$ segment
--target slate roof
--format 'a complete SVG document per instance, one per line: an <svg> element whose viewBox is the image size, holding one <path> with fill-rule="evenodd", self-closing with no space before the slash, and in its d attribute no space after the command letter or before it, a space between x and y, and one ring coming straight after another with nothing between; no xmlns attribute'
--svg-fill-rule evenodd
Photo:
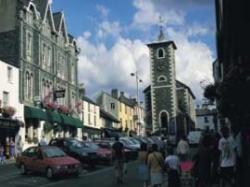
<svg viewBox="0 0 250 187"><path fill-rule="evenodd" d="M34 0L33 2L36 6L36 7L40 14L43 19L46 13L46 9L48 4L48 0Z"/></svg>
<svg viewBox="0 0 250 187"><path fill-rule="evenodd" d="M153 45L162 44L160 45L164 44L168 44L167 45L173 44L175 50L176 48L177 50L176 43L175 45L174 41L157 41L147 44L147 46L152 47Z"/></svg>
<svg viewBox="0 0 250 187"><path fill-rule="evenodd" d="M120 122L116 117L111 114L107 112L102 109L100 109L100 116L107 119L116 123L120 123Z"/></svg>
<svg viewBox="0 0 250 187"><path fill-rule="evenodd" d="M63 13L61 12L57 12L53 13L53 16L55 28L58 32L60 28L60 25Z"/></svg>
<svg viewBox="0 0 250 187"><path fill-rule="evenodd" d="M85 96L83 96L82 99L83 100L94 105L99 106L99 105L89 98Z"/></svg>
<svg viewBox="0 0 250 187"><path fill-rule="evenodd" d="M121 102L131 107L134 107L135 106L137 102L136 102L132 99L125 97L127 96L121 95L119 98L120 102Z"/></svg>
<svg viewBox="0 0 250 187"><path fill-rule="evenodd" d="M187 89L188 89L189 93L191 94L194 99L196 98L192 91L190 87L183 83L177 80L176 81L176 87L179 88L183 87Z"/></svg>

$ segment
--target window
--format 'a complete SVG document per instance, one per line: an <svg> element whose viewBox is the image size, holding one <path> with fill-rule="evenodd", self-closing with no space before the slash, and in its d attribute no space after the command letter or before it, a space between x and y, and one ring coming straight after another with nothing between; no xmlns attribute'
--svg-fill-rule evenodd
<svg viewBox="0 0 250 187"><path fill-rule="evenodd" d="M127 106L125 106L125 114L127 114Z"/></svg>
<svg viewBox="0 0 250 187"><path fill-rule="evenodd" d="M122 104L120 102L120 112L122 112Z"/></svg>
<svg viewBox="0 0 250 187"><path fill-rule="evenodd" d="M44 43L42 46L42 52L41 50L42 55L41 64L42 62L42 66L45 70L46 66L46 59L45 61L46 57L46 46Z"/></svg>
<svg viewBox="0 0 250 187"><path fill-rule="evenodd" d="M75 67L73 63L72 62L71 71L71 79L72 83L75 83Z"/></svg>
<svg viewBox="0 0 250 187"><path fill-rule="evenodd" d="M25 97L28 101L29 100L33 98L33 74L31 74L28 72L26 72L26 78L25 76L26 81L25 79L26 84L25 87L26 85L25 90Z"/></svg>
<svg viewBox="0 0 250 187"><path fill-rule="evenodd" d="M160 76L157 78L157 82L166 82L167 80L166 76L162 76L164 75Z"/></svg>
<svg viewBox="0 0 250 187"><path fill-rule="evenodd" d="M165 50L163 48L159 48L158 50L157 48L157 57L158 59L165 58Z"/></svg>
<svg viewBox="0 0 250 187"><path fill-rule="evenodd" d="M94 116L94 126L96 126L96 116Z"/></svg>
<svg viewBox="0 0 250 187"><path fill-rule="evenodd" d="M112 111L113 110L115 109L115 103L110 103Z"/></svg>
<svg viewBox="0 0 250 187"><path fill-rule="evenodd" d="M30 32L27 32L26 38L27 36L26 45L26 52L27 56L31 56L32 54L32 36Z"/></svg>
<svg viewBox="0 0 250 187"><path fill-rule="evenodd" d="M12 82L13 76L12 69L13 68L8 66L7 68L7 72L8 82Z"/></svg>
<svg viewBox="0 0 250 187"><path fill-rule="evenodd" d="M90 103L88 103L88 112L90 112Z"/></svg>
<svg viewBox="0 0 250 187"><path fill-rule="evenodd" d="M206 115L204 118L204 122L207 123L209 123L208 117Z"/></svg>
<svg viewBox="0 0 250 187"><path fill-rule="evenodd" d="M90 114L89 112L88 117L88 124L91 125Z"/></svg>
<svg viewBox="0 0 250 187"><path fill-rule="evenodd" d="M9 105L9 92L5 92L4 90L3 95L3 105L4 107Z"/></svg>

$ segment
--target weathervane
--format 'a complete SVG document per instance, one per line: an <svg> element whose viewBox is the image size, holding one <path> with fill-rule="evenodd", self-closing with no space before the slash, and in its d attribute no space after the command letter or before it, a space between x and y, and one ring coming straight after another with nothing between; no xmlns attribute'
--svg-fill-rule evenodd
<svg viewBox="0 0 250 187"><path fill-rule="evenodd" d="M162 17L160 15L159 17L159 24L160 32L158 38L159 41L163 41L165 38L163 31L163 27L164 21Z"/></svg>

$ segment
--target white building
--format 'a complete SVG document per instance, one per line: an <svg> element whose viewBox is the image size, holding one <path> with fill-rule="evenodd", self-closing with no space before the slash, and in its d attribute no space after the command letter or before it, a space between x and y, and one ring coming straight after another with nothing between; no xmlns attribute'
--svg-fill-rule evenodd
<svg viewBox="0 0 250 187"><path fill-rule="evenodd" d="M20 103L19 98L19 69L6 63L2 61L0 61L0 73L1 77L0 96L0 106L1 110L0 123L0 141L2 144L6 144L6 140L8 139L12 139L14 140L16 145L15 147L19 150L20 145L22 148L24 145L25 136L24 119L24 108L23 104ZM7 110L12 108L12 106L15 110L14 116L8 114L12 113L7 111Z"/></svg>
<svg viewBox="0 0 250 187"><path fill-rule="evenodd" d="M217 113L216 109L202 108L198 108L200 109L196 109L196 118L197 122L196 125L196 129L199 129L204 130L208 128L211 130L217 130L221 128L220 122L217 118Z"/></svg>
<svg viewBox="0 0 250 187"><path fill-rule="evenodd" d="M84 124L83 132L83 136L87 137L88 138L92 138L96 137L96 138L101 136L101 128L103 127L102 124L100 117L100 108L98 104L97 104L93 101L85 96L82 99L82 113L81 120L82 120Z"/></svg>

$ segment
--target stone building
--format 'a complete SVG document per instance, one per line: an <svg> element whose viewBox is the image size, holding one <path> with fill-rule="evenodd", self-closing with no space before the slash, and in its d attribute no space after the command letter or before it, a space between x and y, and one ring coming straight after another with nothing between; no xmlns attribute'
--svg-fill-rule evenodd
<svg viewBox="0 0 250 187"><path fill-rule="evenodd" d="M45 128L49 131L54 128L55 123L59 127L57 136L76 136L77 132L77 127L81 127L79 119L73 117L78 117L79 98L77 74L78 60L77 56L79 53L75 40L68 32L63 12L52 13L51 1L47 0L0 0L0 58L15 67L19 68L19 98L21 103L24 104L25 134L25 140L31 145L38 142L44 133ZM50 112L54 110L62 113ZM59 96L56 99L56 94L62 94ZM49 137L54 136L50 133Z"/></svg>
<svg viewBox="0 0 250 187"><path fill-rule="evenodd" d="M195 116L193 99L196 99L189 88L185 85L176 80L175 55L175 51L177 48L174 42L165 40L163 32L161 28L158 40L147 45L149 49L151 61L150 62L150 67L151 83L150 87L146 88L144 92L147 106L147 114L146 118L149 124L152 120L152 129L153 133L162 133L169 136L174 140L182 134L186 134L188 129L187 124L195 123ZM184 108L188 111L181 111L178 104L178 100L183 102ZM151 110L153 115L148 114ZM180 95L183 89L183 96ZM185 122L186 120L191 122Z"/></svg>

